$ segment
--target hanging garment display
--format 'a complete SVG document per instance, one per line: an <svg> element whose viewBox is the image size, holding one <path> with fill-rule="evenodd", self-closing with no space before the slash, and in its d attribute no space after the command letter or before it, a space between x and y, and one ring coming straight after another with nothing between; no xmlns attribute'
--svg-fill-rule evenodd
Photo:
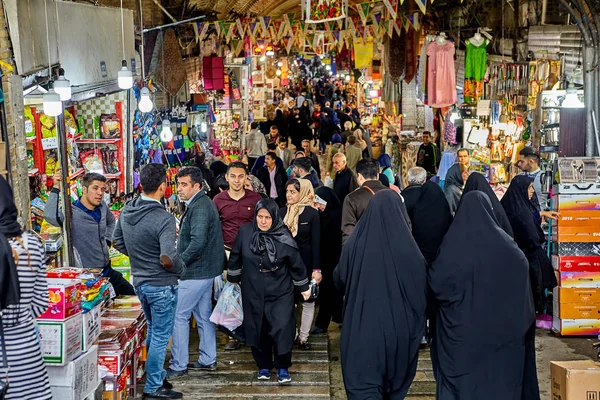
<svg viewBox="0 0 600 400"><path fill-rule="evenodd" d="M456 77L454 63L454 58L455 48L454 43L447 41L441 46L437 41L433 42L428 46L427 51L429 58L427 63L428 75L428 102L431 107L440 108L446 107L457 103L456 82Z"/></svg>
<svg viewBox="0 0 600 400"><path fill-rule="evenodd" d="M204 90L220 90L224 89L225 85L224 76L225 72L224 67L224 59L221 57L204 57L203 62L203 70Z"/></svg>
<svg viewBox="0 0 600 400"><path fill-rule="evenodd" d="M465 102L475 104L483 96L484 86L484 78L486 70L487 50L488 41L479 34L479 38L475 37L466 41L465 75L464 92Z"/></svg>
<svg viewBox="0 0 600 400"><path fill-rule="evenodd" d="M427 49L430 42L430 35L425 40L423 44L419 58L416 78L417 88L417 99L425 104L426 101L426 85L427 63Z"/></svg>
<svg viewBox="0 0 600 400"><path fill-rule="evenodd" d="M417 73L417 66L419 54L418 53L418 46L420 33L412 29L409 29L404 36L406 37L406 58L405 79L404 77L406 83L411 83L415 77Z"/></svg>
<svg viewBox="0 0 600 400"><path fill-rule="evenodd" d="M453 145L457 144L456 137L456 128L452 122L450 117L451 115L451 110L449 110L446 114L444 120L443 137L444 141Z"/></svg>
<svg viewBox="0 0 600 400"><path fill-rule="evenodd" d="M399 36L395 31L390 40L386 41L386 55L387 53L389 71L392 81L397 84L405 76L406 70L406 54L405 47L407 34L403 30Z"/></svg>

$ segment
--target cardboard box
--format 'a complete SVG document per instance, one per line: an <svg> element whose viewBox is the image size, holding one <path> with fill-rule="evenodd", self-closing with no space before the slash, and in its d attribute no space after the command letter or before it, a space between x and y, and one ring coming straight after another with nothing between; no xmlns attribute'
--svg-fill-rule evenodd
<svg viewBox="0 0 600 400"><path fill-rule="evenodd" d="M587 227L598 228L600 225L600 211L562 211L557 224L559 228L566 227Z"/></svg>
<svg viewBox="0 0 600 400"><path fill-rule="evenodd" d="M553 290L553 297L559 304L568 303L593 304L600 304L600 288L573 288L555 287Z"/></svg>
<svg viewBox="0 0 600 400"><path fill-rule="evenodd" d="M560 242L571 242L592 243L596 243L600 242L600 225L593 227L553 227L552 232L552 240Z"/></svg>
<svg viewBox="0 0 600 400"><path fill-rule="evenodd" d="M101 329L101 307L98 305L86 313L83 314L82 344L82 351L84 352L95 343L100 335Z"/></svg>
<svg viewBox="0 0 600 400"><path fill-rule="evenodd" d="M129 396L127 387L129 382L130 377L131 369L128 364L120 374L116 378L116 383L111 379L105 379L105 390L103 394L102 400L127 400Z"/></svg>
<svg viewBox="0 0 600 400"><path fill-rule="evenodd" d="M559 272L559 286L567 288L600 288L600 272Z"/></svg>
<svg viewBox="0 0 600 400"><path fill-rule="evenodd" d="M50 364L62 366L73 360L81 354L82 330L83 319L81 314L78 314L64 321L41 320L37 321L41 342L41 349L43 358L46 364Z"/></svg>
<svg viewBox="0 0 600 400"><path fill-rule="evenodd" d="M564 211L587 211L600 210L600 193L596 194L564 194L553 196L552 201L553 210Z"/></svg>
<svg viewBox="0 0 600 400"><path fill-rule="evenodd" d="M71 280L59 279L48 279L49 307L38 319L45 320L64 320L80 312L81 310L81 293L77 288L77 283Z"/></svg>
<svg viewBox="0 0 600 400"><path fill-rule="evenodd" d="M557 333L563 336L596 336L600 334L600 319L560 319L556 314L553 318L552 330Z"/></svg>
<svg viewBox="0 0 600 400"><path fill-rule="evenodd" d="M98 362L100 371L102 375L119 375L122 371L125 366L125 362L124 351L105 352L103 351L98 354Z"/></svg>
<svg viewBox="0 0 600 400"><path fill-rule="evenodd" d="M596 400L600 398L600 363L594 362L590 360L584 360L580 361L565 361L561 362L551 361L551 380L552 400Z"/></svg>
<svg viewBox="0 0 600 400"><path fill-rule="evenodd" d="M558 315L559 319L572 319L576 320L587 319L600 319L600 304L596 303L558 303L558 301L554 301L554 313Z"/></svg>
<svg viewBox="0 0 600 400"><path fill-rule="evenodd" d="M47 368L52 392L53 398L63 400L78 400L83 399L95 391L99 383L98 367L97 360L97 346L91 346L88 351L73 361L62 367L52 366Z"/></svg>
<svg viewBox="0 0 600 400"><path fill-rule="evenodd" d="M596 243L583 243L579 242L577 243L561 242L557 243L553 243L554 252L560 256L600 256L600 244Z"/></svg>
<svg viewBox="0 0 600 400"><path fill-rule="evenodd" d="M553 193L561 195L568 194L576 194L580 195L589 194L600 194L600 183L596 182L586 182L584 183L564 183L558 184L553 186Z"/></svg>
<svg viewBox="0 0 600 400"><path fill-rule="evenodd" d="M565 272L600 272L600 256L561 256L553 255L552 260L553 268L558 271Z"/></svg>

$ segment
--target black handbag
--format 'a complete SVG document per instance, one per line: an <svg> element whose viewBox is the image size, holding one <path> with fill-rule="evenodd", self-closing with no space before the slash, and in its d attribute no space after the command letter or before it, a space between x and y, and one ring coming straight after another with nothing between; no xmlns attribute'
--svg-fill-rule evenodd
<svg viewBox="0 0 600 400"><path fill-rule="evenodd" d="M4 379L0 379L0 400L4 400L8 391L9 386L9 382L8 377L9 367L7 358L7 354L4 335L2 318L0 314L0 348L2 352L2 363L1 367L6 370L6 375Z"/></svg>

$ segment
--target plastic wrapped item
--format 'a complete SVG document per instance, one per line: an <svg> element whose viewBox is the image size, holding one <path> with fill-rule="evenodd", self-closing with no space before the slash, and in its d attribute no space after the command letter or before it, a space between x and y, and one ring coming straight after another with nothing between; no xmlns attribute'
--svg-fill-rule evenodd
<svg viewBox="0 0 600 400"><path fill-rule="evenodd" d="M224 280L222 275L218 275L218 276L214 278L213 290L214 294L214 300L217 302L223 290L226 283L226 281Z"/></svg>
<svg viewBox="0 0 600 400"><path fill-rule="evenodd" d="M243 317L242 298L240 285L235 285L227 281L219 298L211 316L210 321L218 325L220 325L232 331L239 327L243 322Z"/></svg>

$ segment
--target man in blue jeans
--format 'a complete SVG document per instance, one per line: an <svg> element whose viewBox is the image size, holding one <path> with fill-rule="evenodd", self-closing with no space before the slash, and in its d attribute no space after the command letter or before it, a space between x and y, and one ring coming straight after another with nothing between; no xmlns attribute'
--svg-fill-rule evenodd
<svg viewBox="0 0 600 400"><path fill-rule="evenodd" d="M186 269L179 283L179 297L175 319L170 365L166 375L169 380L186 376L188 369L216 371L216 327L209 319L212 312L212 291L214 278L222 274L225 263L225 255L221 224L219 214L215 205L202 189L203 176L201 170L196 167L187 167L179 170L177 189L180 198L186 205L186 209L181 219L178 243L178 252L186 265ZM188 364L189 358L188 348L189 342L189 323L191 315L196 319L200 341L199 348L199 361Z"/></svg>
<svg viewBox="0 0 600 400"><path fill-rule="evenodd" d="M181 399L183 394L172 390L172 385L167 381L164 366L168 342L172 332L178 297L178 280L184 272L186 266L176 251L176 224L175 217L166 211L161 202L166 190L166 170L163 164L149 164L140 171L140 182L143 191L142 195L125 206L117 223L113 239L114 247L130 258L134 286L147 320L148 328L146 343L147 347L146 376L143 399Z"/></svg>

